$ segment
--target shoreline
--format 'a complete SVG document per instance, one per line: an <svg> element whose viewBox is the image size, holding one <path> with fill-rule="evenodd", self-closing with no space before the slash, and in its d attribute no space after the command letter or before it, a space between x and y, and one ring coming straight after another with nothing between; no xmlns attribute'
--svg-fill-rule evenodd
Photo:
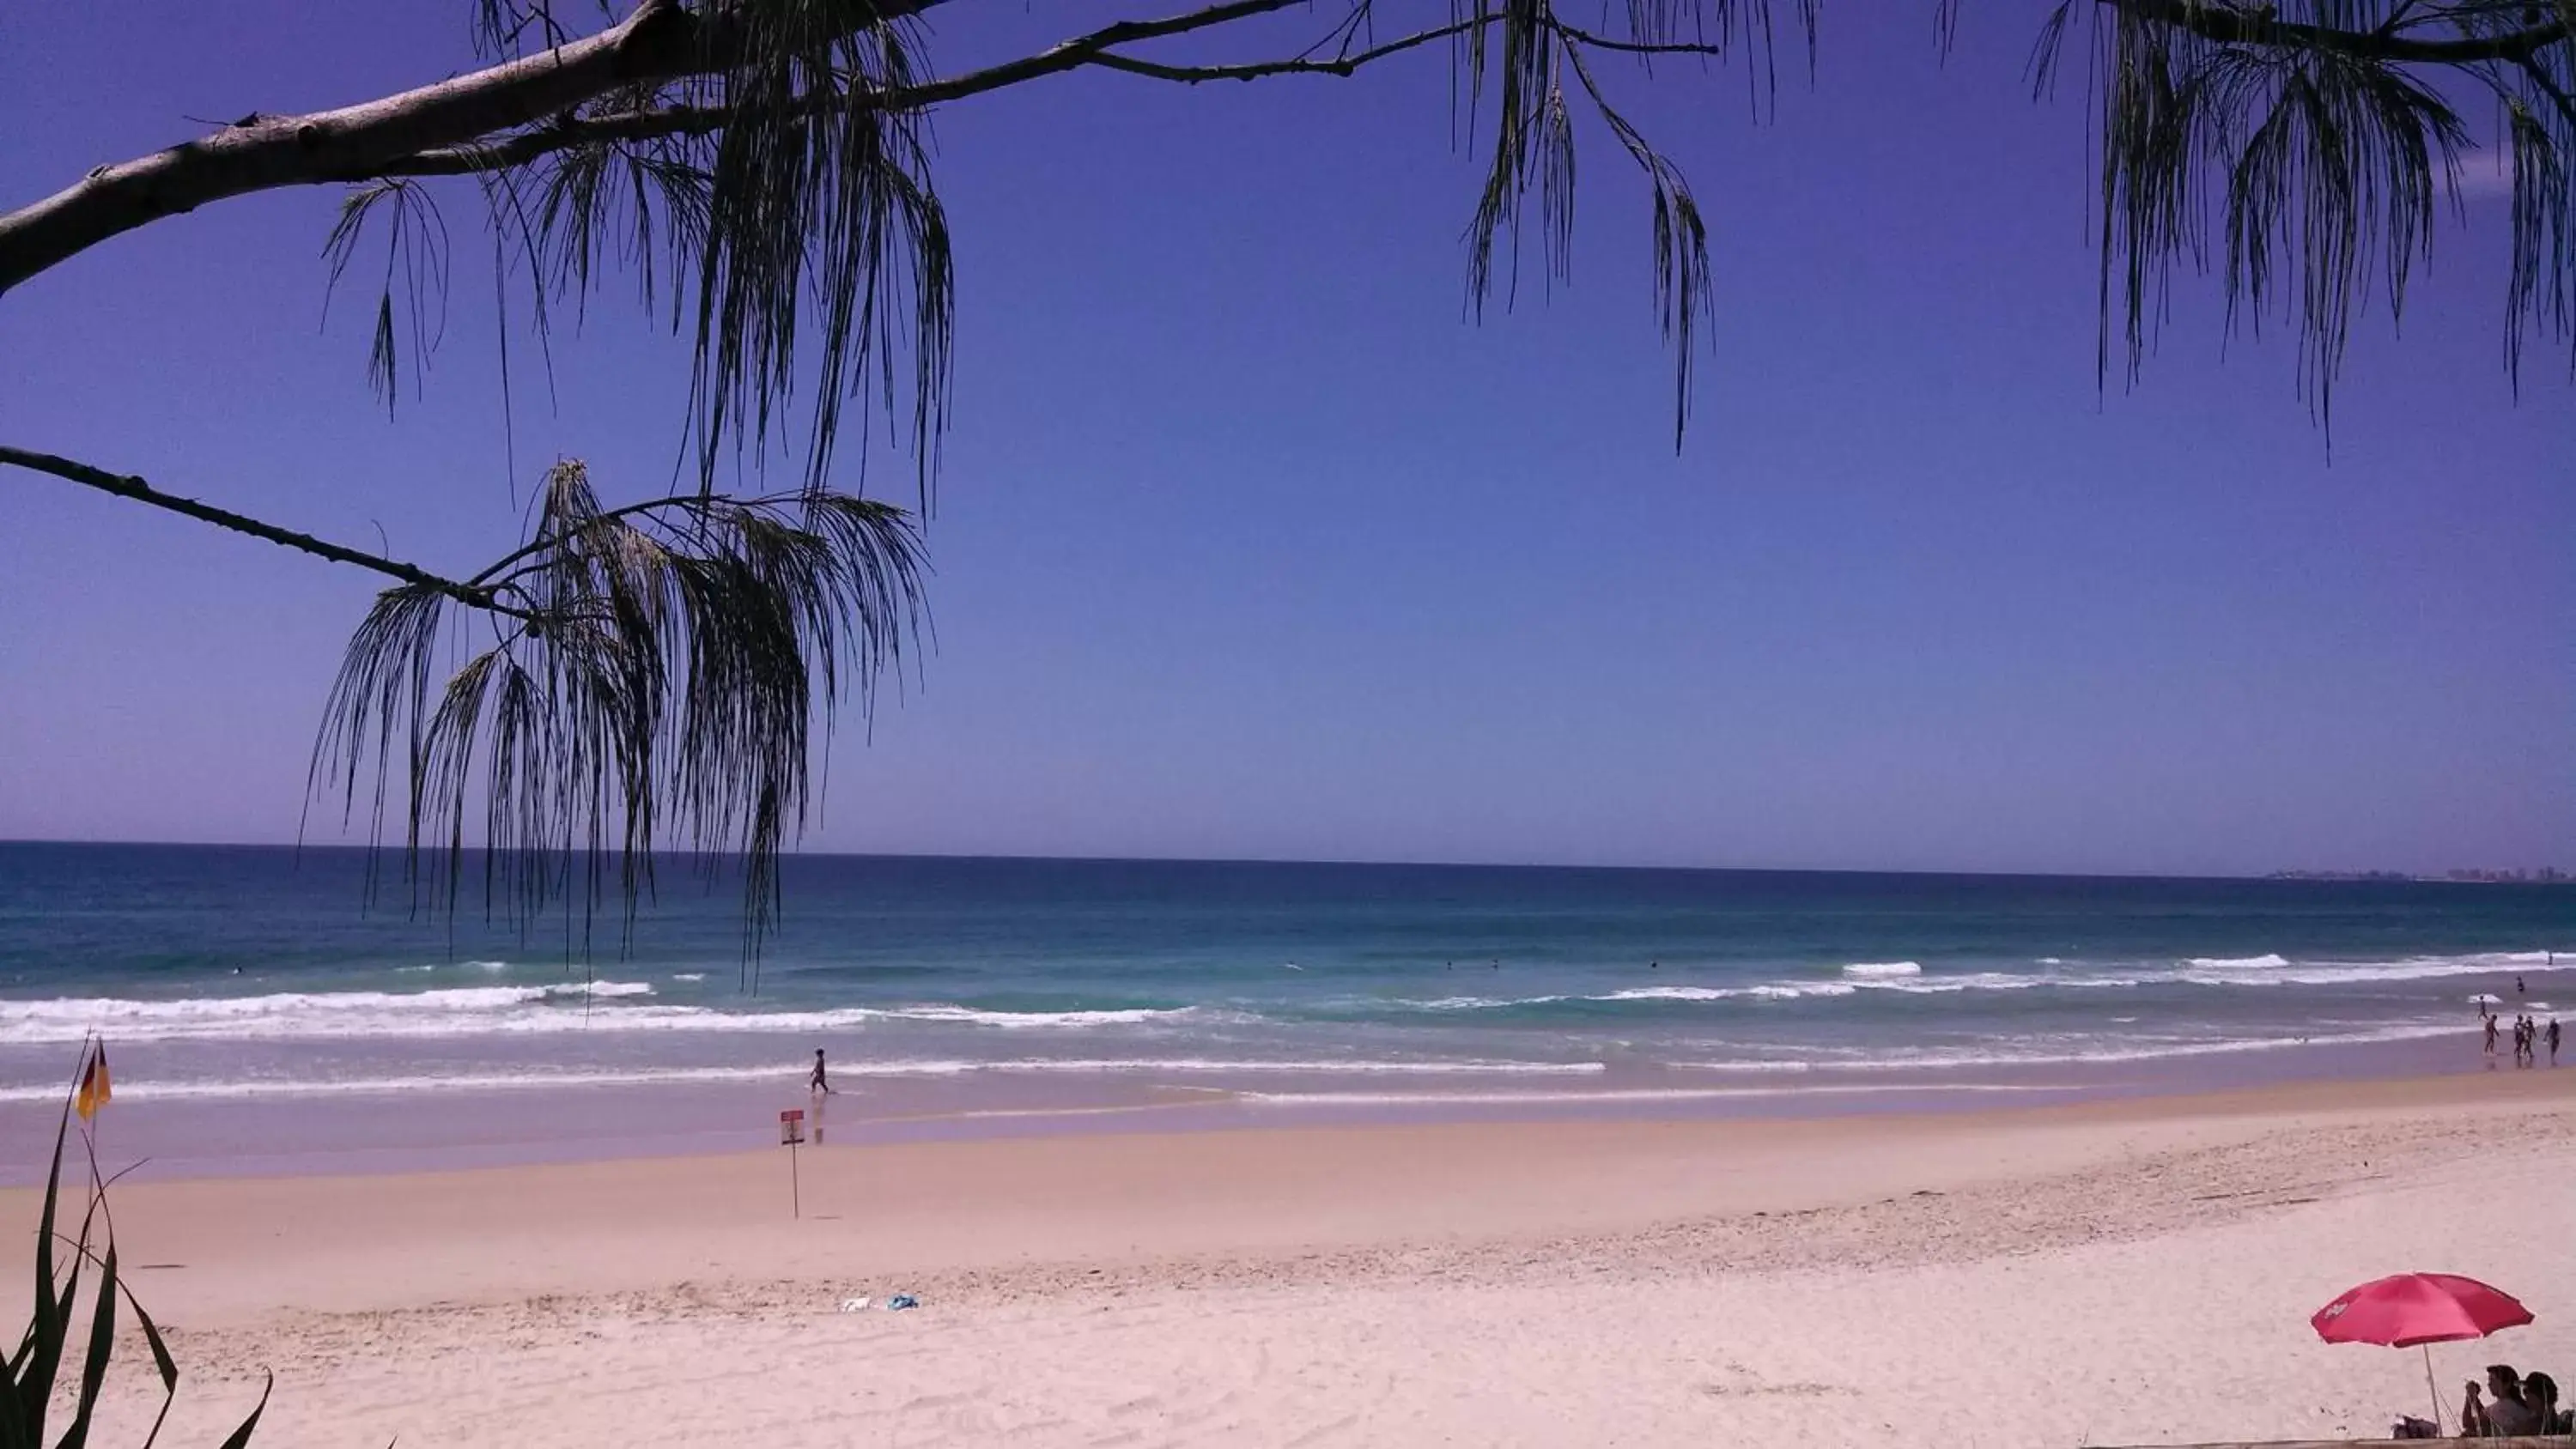
<svg viewBox="0 0 2576 1449"><path fill-rule="evenodd" d="M313 1215L281 1253L314 1254L337 1242L382 1248L393 1236L470 1233L471 1205L521 1194L578 1202L619 1230L706 1232L749 1256L727 1269L796 1276L760 1242L773 1231L830 1237L828 1224L861 1221L929 1237L975 1237L953 1215L999 1200L1012 1220L1039 1213L1054 1250L1076 1259L1113 1251L1128 1239L1116 1230L1096 1240L1074 1224L1171 1201L1255 1209L1265 1226L1247 1234L1243 1213L1213 1213L1210 1227L1167 1222L1166 1243L1224 1252L1259 1243L1314 1245L1343 1240L1337 1230L1298 1231L1299 1214L1339 1200L1368 1209L1360 1240L1450 1236L1442 1208L1476 1200L1480 1230L1631 1229L1686 1216L1846 1206L1922 1183L1942 1190L2091 1169L2121 1159L2258 1139L2269 1127L2565 1115L2576 1138L2576 1069L2306 1081L2195 1092L1936 1110L1792 1117L1623 1115L1586 1118L1278 1123L1105 1133L1082 1132L803 1145L795 1156L802 1216L790 1216L788 1154L775 1146L450 1168L322 1173L123 1177L113 1192L121 1231L171 1231L198 1244L245 1251L289 1211ZM533 1278L491 1276L514 1290L573 1291L591 1267L617 1275L613 1261L575 1250ZM40 1188L0 1187L0 1221L32 1220ZM1029 1203L1012 1177L1083 1186ZM249 1238L207 1236L207 1224L254 1223ZM979 1253L942 1250L927 1261L969 1268ZM1306 1171L1316 1160L1342 1164L1324 1181ZM0 1261L0 1274L24 1268L16 1256Z"/></svg>
<svg viewBox="0 0 2576 1449"><path fill-rule="evenodd" d="M840 1067L843 1090L817 1107L793 1065L750 1079L565 1085L539 1079L508 1087L283 1091L275 1095L159 1096L124 1087L101 1133L102 1159L111 1171L140 1164L137 1180L377 1174L736 1153L774 1144L779 1111L799 1108L835 1142L856 1145L1341 1126L1650 1121L1825 1120L1859 1116L1938 1116L1982 1109L2177 1099L2298 1084L2548 1076L2554 1069L2480 1056L2474 1026L2393 1041L2263 1047L2143 1059L1929 1070L1897 1066L1736 1072L1615 1063L1533 1077L1459 1070L1428 1074L1158 1072L1152 1063L1086 1078L997 1070L915 1078L871 1076L864 1065ZM0 1101L0 1189L36 1184L62 1099Z"/></svg>

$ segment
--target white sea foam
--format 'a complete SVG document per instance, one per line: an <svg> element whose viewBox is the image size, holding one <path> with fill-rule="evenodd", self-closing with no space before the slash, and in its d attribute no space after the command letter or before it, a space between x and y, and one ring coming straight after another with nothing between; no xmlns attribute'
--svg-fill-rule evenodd
<svg viewBox="0 0 2576 1449"><path fill-rule="evenodd" d="M707 973L701 972L683 972L674 974L671 979L678 982L701 982L707 979Z"/></svg>
<svg viewBox="0 0 2576 1449"><path fill-rule="evenodd" d="M1219 1015L1196 1007L1160 1009L1145 1008L1027 1012L994 1011L947 1004L929 1004L916 1006L864 1009L869 1015L884 1019L965 1024L1011 1029L1074 1028L1145 1024Z"/></svg>
<svg viewBox="0 0 2576 1449"><path fill-rule="evenodd" d="M1748 988L1744 994L1758 999L1775 1000L1789 1000L1819 997L1840 997L1853 995L1863 988L1863 983L1832 981L1828 982L1791 982L1764 984Z"/></svg>
<svg viewBox="0 0 2576 1449"><path fill-rule="evenodd" d="M1958 1083L1895 1084L1838 1083L1764 1087L1703 1088L1651 1088L1541 1091L1299 1092L1251 1092L1235 1094L1237 1100L1261 1106L1438 1106L1595 1104L1927 1092L1964 1093L2015 1093L2050 1090L2046 1087L2022 1084Z"/></svg>
<svg viewBox="0 0 2576 1449"><path fill-rule="evenodd" d="M1613 1003L1655 1001L1702 1003L1848 997L1860 992L1920 995L2047 990L2096 992L2160 985L2223 987L2330 986L2383 983L2496 974L2507 957L2480 955L2377 962L2292 962L2280 957L2241 958L2227 966L2119 970L2055 969L2043 972L1966 972L1934 975L1894 970L1899 963L1868 963L1885 974L1855 974L1849 966L1833 980L1782 979L1739 986L1665 986L1630 988L1594 995L1540 995L1514 998L1454 997L1389 1005L1427 1011L1460 1012L1540 1006L1569 1002Z"/></svg>
<svg viewBox="0 0 2576 1449"><path fill-rule="evenodd" d="M1725 988L1686 986L1660 986L1626 989L1596 996L1586 996L1583 1000L1599 1002L1638 1001L1711 1001L1742 998L1765 988Z"/></svg>
<svg viewBox="0 0 2576 1449"><path fill-rule="evenodd" d="M1585 1000L1671 999L1675 1000L1774 999L1848 995L1857 990L1923 995L2044 989L2094 991L2165 985L2229 987L2332 986L2394 983L2529 971L2550 961L2545 953L2498 952L2374 961L2294 961L2275 953L2239 958L2195 958L2179 968L2068 968L2062 960L2043 961L2053 968L2043 972L1973 972L1926 975L1916 963L1863 963L1843 968L1842 979L1831 982L1790 980L1727 988L1643 988Z"/></svg>
<svg viewBox="0 0 2576 1449"><path fill-rule="evenodd" d="M2426 956L2387 961L2342 961L2288 962L2277 957L2265 958L2273 964L2258 968L2240 965L2217 969L2203 968L2183 971L2175 979L2194 985L2255 986L2326 986L2389 983L2507 973L2545 959L2538 953L2529 953L2529 964L2522 959L2526 953L2478 953L2458 956Z"/></svg>
<svg viewBox="0 0 2576 1449"><path fill-rule="evenodd" d="M0 1045L76 1044L92 1031L136 1041L506 1037L567 1032L816 1033L905 1025L1044 1032L1125 1031L1261 1023L1256 1011L1209 1005L1008 1011L939 1001L816 1009L768 1009L752 1000L718 1005L684 1005L657 1000L650 982L599 981L461 986L414 991L279 992L261 995L154 1000L101 997L0 1000ZM2539 952L2497 952L2373 961L2293 961L2276 953L2157 967L2061 966L2038 971L1924 972L1916 963L1853 963L1829 978L1786 978L1737 984L1657 984L1588 995L1472 996L1352 1003L1366 1008L1468 1014L1557 1005L1697 1007L1759 1009L1766 1003L1829 1002L1863 992L1934 995L1998 991L2109 991L2149 985L2230 989L2391 985L2445 978L2541 973L2550 958ZM488 971L504 963L466 963Z"/></svg>
<svg viewBox="0 0 2576 1449"><path fill-rule="evenodd" d="M1606 1072L1606 1063L1487 1060L1249 1059L1197 1058L1032 1058L981 1061L948 1059L836 1061L834 1077L844 1081L980 1075L1105 1075L1381 1077L1589 1077ZM428 1091L519 1091L802 1080L806 1067L793 1063L783 1066L488 1071L337 1078L204 1079L168 1081L123 1076L116 1085L118 1098L135 1100L324 1097ZM0 1086L0 1101L59 1101L64 1092L60 1084Z"/></svg>
<svg viewBox="0 0 2576 1449"><path fill-rule="evenodd" d="M1947 1051L1894 1048L1870 1057L1838 1056L1789 1063L1773 1060L1678 1061L1667 1064L1677 1069L1730 1072L1817 1071L1886 1072L2111 1064L2316 1047L2371 1045L2460 1035L2475 1028L2455 1023L2434 1024L2418 1022L2357 1031L2325 1032L2302 1036L2274 1035L2256 1038L2175 1041L2113 1036L2089 1039L2054 1038L2017 1044L2002 1041L1991 1048Z"/></svg>
<svg viewBox="0 0 2576 1449"><path fill-rule="evenodd" d="M1920 964L1912 961L1846 964L1841 969L1844 976L1876 980L1921 977L1923 970Z"/></svg>
<svg viewBox="0 0 2576 1449"><path fill-rule="evenodd" d="M1429 1011L1460 1011L1489 1010L1563 1002L1571 998L1559 994L1514 998L1491 998L1471 996L1458 996L1419 1001L1393 1001L1384 1004L1395 1008Z"/></svg>
<svg viewBox="0 0 2576 1449"><path fill-rule="evenodd" d="M1154 1058L1129 1059L1035 1059L974 1063L970 1070L1003 1074L1030 1073L1109 1073L1260 1074L1440 1076L1592 1076L1604 1073L1608 1064L1598 1061L1560 1062L1454 1059L1443 1060ZM873 1068L860 1068L858 1075L873 1074Z"/></svg>
<svg viewBox="0 0 2576 1449"><path fill-rule="evenodd" d="M426 1038L589 1031L800 1032L859 1029L876 1022L905 1021L1018 1029L1077 1029L1185 1021L1221 1022L1244 1019L1241 1014L1201 1007L1047 1012L991 1011L945 1003L800 1011L725 1010L654 1003L651 983L599 981L395 992L351 991L156 1000L97 998L0 1000L0 1045L77 1043L95 1031L129 1041Z"/></svg>
<svg viewBox="0 0 2576 1449"><path fill-rule="evenodd" d="M589 1087L802 1080L806 1068L793 1064L784 1067L615 1069L509 1073L474 1072L345 1078L156 1081L121 1077L114 1085L118 1100L170 1100L326 1097L446 1090L487 1091L557 1090ZM0 1101L59 1101L65 1093L60 1085L0 1086Z"/></svg>
<svg viewBox="0 0 2576 1449"><path fill-rule="evenodd" d="M603 982L437 989L411 993L353 991L153 1000L82 998L0 1001L0 1043L77 1042L93 1031L134 1039L413 1034L400 1029L408 1022L433 1035L490 1028L518 1010L562 1005L647 996L653 989L647 983Z"/></svg>

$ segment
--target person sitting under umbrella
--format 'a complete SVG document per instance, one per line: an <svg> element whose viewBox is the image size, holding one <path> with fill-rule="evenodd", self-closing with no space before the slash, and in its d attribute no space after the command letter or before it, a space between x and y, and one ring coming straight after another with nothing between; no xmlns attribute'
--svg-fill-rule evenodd
<svg viewBox="0 0 2576 1449"><path fill-rule="evenodd" d="M2533 1413L2538 1423L2535 1433L2547 1435L2569 1433L2568 1416L2559 1411L2560 1392L2553 1378L2544 1372L2535 1371L2524 1376L2522 1382L2522 1401Z"/></svg>
<svg viewBox="0 0 2576 1449"><path fill-rule="evenodd" d="M2450 1274L2410 1273L2375 1280L2346 1291L2310 1317L2311 1326L2328 1342L2358 1342L2424 1349L2426 1386L2436 1420L2442 1415L2431 1361L2431 1344L2475 1339L2534 1321L2531 1312L2508 1294L2476 1280ZM2498 1365L2490 1370L2498 1402L2493 1408L2480 1402L2478 1384L2469 1384L2461 1415L2463 1436L2530 1430L2495 1429L2491 1417L2500 1410L2508 1424L2516 1424L2527 1410L2520 1380L2509 1367ZM2440 1424L2410 1417L2398 1424L2398 1438L2438 1437Z"/></svg>
<svg viewBox="0 0 2576 1449"><path fill-rule="evenodd" d="M2486 1388L2492 1395L2491 1402L2481 1402L2479 1383L2469 1382L2460 1415L2464 1434L2471 1437L2510 1437L2531 1435L2541 1432L2538 1412L2525 1402L2521 1377L2509 1365L2498 1364L2488 1366Z"/></svg>

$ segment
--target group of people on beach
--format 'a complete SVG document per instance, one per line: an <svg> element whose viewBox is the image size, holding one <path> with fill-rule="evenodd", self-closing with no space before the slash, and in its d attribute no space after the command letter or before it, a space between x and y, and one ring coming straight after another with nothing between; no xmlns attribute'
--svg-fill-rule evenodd
<svg viewBox="0 0 2576 1449"><path fill-rule="evenodd" d="M2570 1415L2560 1410L2560 1392L2553 1378L2541 1371L2519 1376L2509 1364L2489 1365L2482 1399L2482 1387L2477 1381L2468 1382L2460 1412L2463 1437L2508 1437L2570 1434Z"/></svg>
<svg viewBox="0 0 2576 1449"><path fill-rule="evenodd" d="M2528 1067L2536 1064L2540 1049L2545 1042L2551 1066L2556 1066L2561 1044L2561 1026L2554 1015L2544 1023L2519 1008L2513 1024L2512 1039L2516 1067ZM2497 1055L2500 1029L2495 997L2482 995L2476 998L2482 1018L2484 1054L2491 1059ZM2527 985L2519 975L2514 983L2517 999L2527 995Z"/></svg>
<svg viewBox="0 0 2576 1449"><path fill-rule="evenodd" d="M2536 1065L2541 1047L2545 1045L2550 1065L2557 1065L2562 1040L2561 1025L2553 1015L2545 1024L2526 1013L2518 1013L2512 1025L2512 1044L2515 1063L2519 1068ZM2483 1012L2484 1052L2490 1059L2497 1054L2500 1033L2499 1018L2491 1008Z"/></svg>

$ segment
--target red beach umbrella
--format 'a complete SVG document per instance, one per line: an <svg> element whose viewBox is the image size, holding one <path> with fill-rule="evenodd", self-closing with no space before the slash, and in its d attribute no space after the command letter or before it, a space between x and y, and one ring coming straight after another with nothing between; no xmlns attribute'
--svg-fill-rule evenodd
<svg viewBox="0 0 2576 1449"><path fill-rule="evenodd" d="M2532 1322L2534 1316L2516 1299L2478 1280L2450 1274L2407 1273L2375 1280L2347 1290L2313 1315L2310 1322L2324 1341L2367 1343L2399 1347L2482 1338L2494 1332ZM2428 1347L2425 1351L2428 1388L2433 1392L2435 1425L2440 1427L2440 1392L2435 1388Z"/></svg>

